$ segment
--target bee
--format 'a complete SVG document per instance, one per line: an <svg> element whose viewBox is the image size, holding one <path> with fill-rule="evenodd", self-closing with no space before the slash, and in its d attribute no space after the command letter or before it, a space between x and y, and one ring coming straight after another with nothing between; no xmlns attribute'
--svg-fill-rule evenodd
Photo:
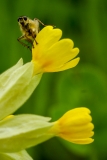
<svg viewBox="0 0 107 160"><path fill-rule="evenodd" d="M31 19L26 16L22 16L18 18L18 23L20 27L21 33L22 31L22 36L17 39L22 45L30 49L31 51L30 47L31 46L29 46L20 40L25 40L30 43L31 43L32 47L33 46L33 42L35 41L37 45L38 43L35 39L40 29L39 28L39 24L42 24L43 26L47 26L43 23L39 20L40 19L34 18L34 20Z"/></svg>

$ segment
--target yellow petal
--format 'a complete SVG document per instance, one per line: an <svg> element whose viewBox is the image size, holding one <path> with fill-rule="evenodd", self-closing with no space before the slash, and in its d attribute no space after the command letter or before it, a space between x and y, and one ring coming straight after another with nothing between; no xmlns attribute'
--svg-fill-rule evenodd
<svg viewBox="0 0 107 160"><path fill-rule="evenodd" d="M68 53L64 55L66 56L61 57L63 58L57 59L55 62L54 60L54 65L60 66L61 64L61 67L63 63L64 65L69 62L77 56L79 52L79 49L78 48L74 48L72 49L68 52L66 52Z"/></svg>
<svg viewBox="0 0 107 160"><path fill-rule="evenodd" d="M90 123L92 119L90 115L87 114L83 115L84 114L77 116L76 114L75 117L69 117L68 120L64 121L67 123L68 123L68 126L70 123L70 126L77 126L81 125L81 126L89 123L89 121Z"/></svg>
<svg viewBox="0 0 107 160"><path fill-rule="evenodd" d="M79 107L81 108L76 108L69 111L64 114L58 121L58 123L64 123L62 124L70 122L71 125L84 124L85 124L91 121L92 119L90 115L88 114L90 114L90 110L89 109L84 107Z"/></svg>
<svg viewBox="0 0 107 160"><path fill-rule="evenodd" d="M63 58L63 56L68 56L66 55L71 54L73 46L74 45L72 40L70 39L63 39L57 42L49 48L48 49L46 55L44 55L44 57L48 58L46 57L53 59L53 60L57 60Z"/></svg>
<svg viewBox="0 0 107 160"><path fill-rule="evenodd" d="M69 39L65 39L61 40L57 42L49 48L43 58L44 58L44 62L46 60L54 62L51 64L58 62L59 62L59 66L61 65L60 62L60 60L64 60L62 62L64 63L69 60L75 57L78 53L73 52L72 49L73 45L73 41ZM66 61L65 58L67 57L69 56L69 57Z"/></svg>
<svg viewBox="0 0 107 160"><path fill-rule="evenodd" d="M57 136L64 138L65 139L69 139L67 140L71 141L71 139L83 139L92 137L94 134L94 132L93 131L89 132L91 131L87 132L83 131L85 132L71 133L73 132L69 133L61 133Z"/></svg>
<svg viewBox="0 0 107 160"><path fill-rule="evenodd" d="M90 122L91 123L86 124L88 123L81 125L70 125L69 129L70 133L71 131L73 135L74 134L81 132L89 132L93 130L94 129L94 125Z"/></svg>
<svg viewBox="0 0 107 160"><path fill-rule="evenodd" d="M79 62L80 58L78 58L80 57L76 58L72 60L64 65L59 69L58 68L57 72L62 71L75 67ZM55 71L54 70L54 72L55 72Z"/></svg>
<svg viewBox="0 0 107 160"><path fill-rule="evenodd" d="M79 59L73 62L71 62L71 58L72 59L78 55L79 51L79 49L77 48L72 49L73 47L73 41L69 39L64 39L62 40L61 40L56 43L50 47L47 51L41 58L41 60L40 60L43 65L44 71L51 72L55 70L57 71L58 69L58 71L63 70L74 67L75 66L76 66L79 61ZM63 66L64 66L66 67L63 68ZM67 63L68 61L69 65ZM61 68L62 66L62 69L59 68Z"/></svg>
<svg viewBox="0 0 107 160"><path fill-rule="evenodd" d="M62 31L59 29L53 29L53 27L51 26L46 26L48 27L44 27L39 33L36 38L36 39L38 43L37 46L38 44L42 45L46 45L48 42L49 46L47 47L51 46L60 39L62 35Z"/></svg>
<svg viewBox="0 0 107 160"><path fill-rule="evenodd" d="M39 33L36 38L36 41L34 41L34 47L32 47L32 52L33 58L31 59L36 59L43 58L47 51L52 45L60 39L62 35L62 31L59 29L53 29L53 27L51 26L46 26L48 27L44 27Z"/></svg>
<svg viewBox="0 0 107 160"><path fill-rule="evenodd" d="M74 116L74 114L78 114L79 115L85 113L90 114L91 112L88 108L84 107L78 107L80 108L76 108L72 109L64 114L64 115L68 115L71 116L69 115Z"/></svg>
<svg viewBox="0 0 107 160"><path fill-rule="evenodd" d="M91 138L87 138L85 139L75 139L73 140L72 138L71 142L77 144L89 144L93 142L95 140Z"/></svg>

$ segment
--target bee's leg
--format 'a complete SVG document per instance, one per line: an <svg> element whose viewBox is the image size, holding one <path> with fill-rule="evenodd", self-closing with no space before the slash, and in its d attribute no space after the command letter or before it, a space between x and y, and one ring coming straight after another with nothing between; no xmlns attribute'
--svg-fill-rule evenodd
<svg viewBox="0 0 107 160"><path fill-rule="evenodd" d="M41 25L46 26L43 22L36 18L33 19L36 20L41 24Z"/></svg>
<svg viewBox="0 0 107 160"><path fill-rule="evenodd" d="M36 20L43 26L49 26L49 25L45 25L43 22L36 18L33 19ZM56 27L57 26L51 25L50 26Z"/></svg>
<svg viewBox="0 0 107 160"><path fill-rule="evenodd" d="M35 42L38 46L38 41L37 43L36 39L34 39Z"/></svg>
<svg viewBox="0 0 107 160"><path fill-rule="evenodd" d="M29 46L20 40L26 39L25 38L25 36L23 35L17 39L24 47L27 47L31 52L31 50L30 46Z"/></svg>
<svg viewBox="0 0 107 160"><path fill-rule="evenodd" d="M30 39L26 36L25 36L27 41L30 43L31 43L32 46L33 43L31 39Z"/></svg>
<svg viewBox="0 0 107 160"><path fill-rule="evenodd" d="M37 46L38 44L39 43L35 40L37 39L32 36ZM33 47L34 49L34 44Z"/></svg>
<svg viewBox="0 0 107 160"><path fill-rule="evenodd" d="M36 36L31 30L32 37L34 40L37 45L38 43L36 40ZM33 44L32 43L32 45L33 45ZM33 47L34 49L34 46Z"/></svg>
<svg viewBox="0 0 107 160"><path fill-rule="evenodd" d="M25 36L27 41L30 43L31 43L31 44L34 49L33 41L26 36ZM34 39L32 34L32 37L35 41L36 43L35 37Z"/></svg>

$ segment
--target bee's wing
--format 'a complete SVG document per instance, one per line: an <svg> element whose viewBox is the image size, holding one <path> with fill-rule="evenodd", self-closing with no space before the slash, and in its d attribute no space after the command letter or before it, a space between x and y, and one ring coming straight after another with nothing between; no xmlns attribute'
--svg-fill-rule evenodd
<svg viewBox="0 0 107 160"><path fill-rule="evenodd" d="M38 33L40 29L39 26L39 22L37 18L34 18L34 22L36 26L36 35Z"/></svg>

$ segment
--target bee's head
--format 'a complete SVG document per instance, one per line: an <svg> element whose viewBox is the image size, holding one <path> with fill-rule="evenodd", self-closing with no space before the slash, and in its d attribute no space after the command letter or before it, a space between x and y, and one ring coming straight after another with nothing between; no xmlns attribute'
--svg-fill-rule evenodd
<svg viewBox="0 0 107 160"><path fill-rule="evenodd" d="M22 25L22 26L25 25L28 19L26 16L22 16L18 18L18 23Z"/></svg>

